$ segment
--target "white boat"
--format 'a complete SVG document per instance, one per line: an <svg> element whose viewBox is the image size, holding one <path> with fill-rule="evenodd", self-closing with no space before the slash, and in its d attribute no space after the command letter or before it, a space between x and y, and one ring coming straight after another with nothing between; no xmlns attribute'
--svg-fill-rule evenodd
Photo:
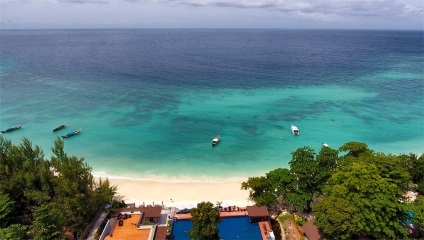
<svg viewBox="0 0 424 240"><path fill-rule="evenodd" d="M220 139L220 134L218 134L212 141L212 146L215 146L218 142Z"/></svg>
<svg viewBox="0 0 424 240"><path fill-rule="evenodd" d="M295 135L299 135L299 130L296 126L292 125L291 126L291 130L294 136Z"/></svg>
<svg viewBox="0 0 424 240"><path fill-rule="evenodd" d="M323 143L321 144L325 147L329 147L329 145L325 143Z"/></svg>

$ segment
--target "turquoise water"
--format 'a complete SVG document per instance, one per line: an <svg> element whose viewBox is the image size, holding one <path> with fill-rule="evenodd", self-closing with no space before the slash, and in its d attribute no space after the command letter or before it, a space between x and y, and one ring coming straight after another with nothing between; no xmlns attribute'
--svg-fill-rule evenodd
<svg viewBox="0 0 424 240"><path fill-rule="evenodd" d="M4 129L23 123L23 129L3 135L17 144L24 136L43 148L46 156L50 156L54 140L68 132L81 128L81 134L65 140L65 152L84 158L97 174L142 179L200 181L219 181L259 175L279 167L288 167L292 152L300 147L309 146L319 152L323 142L336 149L348 141L366 142L372 150L388 153L422 153L424 148L424 75L423 34L414 32L297 31L242 31L168 30L129 30L120 35L113 31L2 31L0 63L1 84L0 93L0 128ZM294 137L289 129L292 123L300 129L300 136ZM216 147L211 147L211 141L219 132L221 140ZM52 129L63 123L69 124L64 130L53 133Z"/></svg>

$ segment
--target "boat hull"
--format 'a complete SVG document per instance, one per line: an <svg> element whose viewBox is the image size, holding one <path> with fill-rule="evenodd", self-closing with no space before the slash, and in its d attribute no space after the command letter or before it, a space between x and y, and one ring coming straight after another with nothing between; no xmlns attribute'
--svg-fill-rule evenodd
<svg viewBox="0 0 424 240"><path fill-rule="evenodd" d="M54 129L53 128L53 132L63 129L66 125L67 124L62 124L62 125Z"/></svg>
<svg viewBox="0 0 424 240"><path fill-rule="evenodd" d="M6 133L14 131L20 129L22 126L22 124L5 130L0 131L3 133Z"/></svg>
<svg viewBox="0 0 424 240"><path fill-rule="evenodd" d="M212 146L217 146L215 145L219 142L220 138L220 135L218 134L212 141Z"/></svg>
<svg viewBox="0 0 424 240"><path fill-rule="evenodd" d="M76 131L68 133L68 134L62 136L62 138L68 138L76 135L79 134L81 130L76 130Z"/></svg>

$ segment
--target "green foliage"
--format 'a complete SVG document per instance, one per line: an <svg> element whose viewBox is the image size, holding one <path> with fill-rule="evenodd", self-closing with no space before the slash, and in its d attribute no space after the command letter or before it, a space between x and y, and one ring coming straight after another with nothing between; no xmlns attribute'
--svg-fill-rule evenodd
<svg viewBox="0 0 424 240"><path fill-rule="evenodd" d="M278 217L278 221L282 224L288 219L290 218L290 215L288 214L283 214L285 215L281 215Z"/></svg>
<svg viewBox="0 0 424 240"><path fill-rule="evenodd" d="M317 185L318 183L317 190L320 192L327 181L332 175L337 168L338 166L338 151L329 147L322 147L321 151L319 153L316 158L317 164L317 171L316 175L317 179Z"/></svg>
<svg viewBox="0 0 424 240"><path fill-rule="evenodd" d="M296 181L295 189L298 189L302 191L309 192L307 191L314 192L318 188L316 175L318 171L318 164L315 160L315 154L314 150L308 147L304 147L298 149L292 153L292 159L289 163L291 168L291 173Z"/></svg>
<svg viewBox="0 0 424 240"><path fill-rule="evenodd" d="M341 169L335 173L329 181L329 185L325 189L325 198L321 204L314 208L318 223L325 234L336 234L329 237L335 237L342 233L346 238L355 237L347 234L354 234L357 236L370 236L376 238L380 238L397 239L406 237L406 232L401 223L406 218L403 207L399 200L402 193L398 187L388 179L380 176L379 171L375 165L361 162L362 163L353 163L349 166ZM344 222L338 225L333 221L330 222L334 225L330 227L328 214L330 213L336 216L341 216L347 212L351 217ZM352 230L347 232L342 231L345 227ZM332 203L333 200L337 200L337 205Z"/></svg>
<svg viewBox="0 0 424 240"><path fill-rule="evenodd" d="M71 232L80 233L91 219L99 208L110 202L116 191L116 187L111 185L107 179L96 183L91 174L91 169L84 161L73 156L69 156L64 152L63 143L59 138L55 141L53 151L54 155L50 161L44 159L44 154L38 146L33 147L31 142L24 138L21 144L17 146L0 136L0 227L3 227L2 234L18 234L25 233L23 238L46 239L53 239L62 238L65 232Z"/></svg>
<svg viewBox="0 0 424 240"><path fill-rule="evenodd" d="M366 155L371 153L371 152L368 148L367 144L359 142L348 142L339 148L340 151L343 152L347 152L345 156L352 156L356 158L362 155L366 154Z"/></svg>
<svg viewBox="0 0 424 240"><path fill-rule="evenodd" d="M413 182L419 185L418 186L418 190L420 194L424 194L424 154L422 154L418 159L417 156L413 155L410 155L412 165L410 169L410 174Z"/></svg>
<svg viewBox="0 0 424 240"><path fill-rule="evenodd" d="M412 220L415 225L419 228L424 231L424 196L419 196L414 203L412 207L413 213L414 211L414 216Z"/></svg>
<svg viewBox="0 0 424 240"><path fill-rule="evenodd" d="M302 226L305 224L306 224L307 220L304 218L300 216L295 215L295 216L294 218L297 225Z"/></svg>
<svg viewBox="0 0 424 240"><path fill-rule="evenodd" d="M242 183L242 189L245 190L249 190L249 197L255 201L257 205L264 205L269 206L276 203L276 200L275 191L272 187L272 183L271 182L268 178L262 176L260 177L254 177L248 178L248 181Z"/></svg>
<svg viewBox="0 0 424 240"><path fill-rule="evenodd" d="M276 169L271 171L267 173L266 172L266 177L269 181L271 185L271 187L270 185L271 192L273 188L276 196L281 196L281 195L285 196L288 191L293 183L293 178L289 170L285 168L278 168Z"/></svg>
<svg viewBox="0 0 424 240"><path fill-rule="evenodd" d="M65 238L62 233L61 219L62 213L61 215L61 210L57 208L54 204L44 204L35 209L34 212L35 219L32 224L30 228L32 234L36 240L38 239L42 240L43 239L63 239Z"/></svg>
<svg viewBox="0 0 424 240"><path fill-rule="evenodd" d="M197 208L192 209L190 212L192 216L191 220L193 227L188 233L189 237L194 240L215 240L220 239L218 234L219 230L216 224L222 221L218 210L214 208L212 203L208 202L202 202L197 205Z"/></svg>
<svg viewBox="0 0 424 240"><path fill-rule="evenodd" d="M264 205L269 207L277 203L277 198L280 196L286 196L291 187L292 183L292 177L288 169L278 168L266 174L266 176L256 177L252 177L248 178L247 182L242 182L242 189L249 190L249 196L255 201L257 205Z"/></svg>
<svg viewBox="0 0 424 240"><path fill-rule="evenodd" d="M311 202L312 196L310 193L299 190L297 190L292 193L288 194L287 201L295 210L300 211L307 211L309 208L309 203Z"/></svg>
<svg viewBox="0 0 424 240"><path fill-rule="evenodd" d="M3 223L6 222L6 218L9 214L13 212L13 208L14 204L12 200L10 198L8 194L1 194L0 197L0 227L3 227Z"/></svg>
<svg viewBox="0 0 424 240"><path fill-rule="evenodd" d="M26 237L27 227L23 225L19 224L12 224L5 228L0 228L0 239L25 239Z"/></svg>
<svg viewBox="0 0 424 240"><path fill-rule="evenodd" d="M314 205L313 211L317 217L314 223L325 235L327 237L331 239L333 238L342 239L350 239L357 234L357 230L356 226L360 222L356 215L357 209L353 206L348 201L343 198L338 197L330 196L321 201Z"/></svg>

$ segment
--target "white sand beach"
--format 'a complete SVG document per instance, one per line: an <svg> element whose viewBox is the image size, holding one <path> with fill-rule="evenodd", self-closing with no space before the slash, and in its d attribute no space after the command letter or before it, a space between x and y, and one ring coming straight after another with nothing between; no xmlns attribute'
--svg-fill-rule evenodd
<svg viewBox="0 0 424 240"><path fill-rule="evenodd" d="M224 205L244 207L248 205L253 205L254 203L248 199L249 192L245 190L241 190L241 185L242 181L236 181L216 183L186 182L172 182L150 181L113 178L108 180L119 188L117 190L117 192L126 203L134 203L138 206L143 204L148 205L158 204L170 207L195 207L199 202L208 201L216 204L219 200Z"/></svg>

